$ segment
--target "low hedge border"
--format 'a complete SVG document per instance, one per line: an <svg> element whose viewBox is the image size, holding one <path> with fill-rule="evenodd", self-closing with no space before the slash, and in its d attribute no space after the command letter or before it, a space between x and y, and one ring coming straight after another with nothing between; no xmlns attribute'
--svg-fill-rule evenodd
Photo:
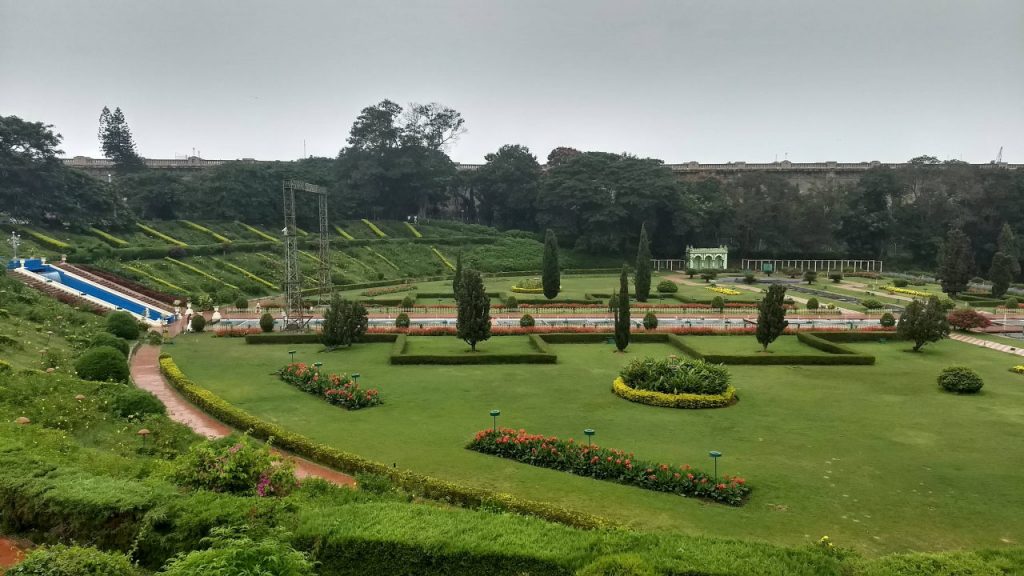
<svg viewBox="0 0 1024 576"><path fill-rule="evenodd" d="M714 363L732 365L872 365L876 362L874 355L860 354L852 350L838 345L821 337L822 334L837 334L835 333L820 333L798 332L797 336L800 342L828 353L828 355L743 355L707 354L699 352L678 336L672 335L669 342L690 356ZM873 339L877 341L879 332L872 332Z"/></svg>
<svg viewBox="0 0 1024 576"><path fill-rule="evenodd" d="M506 364L557 364L557 355L548 351L541 351L532 337L529 342L539 351L535 353L505 354L485 354L453 355L431 354L407 354L407 335L399 334L392 348L390 359L391 365L483 365Z"/></svg>
<svg viewBox="0 0 1024 576"><path fill-rule="evenodd" d="M622 398L634 402L654 406L687 409L698 409L727 407L738 401L736 390L733 386L729 386L724 393L717 395L685 394L671 394L635 389L626 384L620 376L613 381L612 388L613 393Z"/></svg>
<svg viewBox="0 0 1024 576"><path fill-rule="evenodd" d="M611 528L611 523L604 518L544 503L519 498L509 494L468 487L408 471L395 469L385 464L376 462L319 443L274 424L262 420L236 407L188 379L168 354L160 354L160 370L171 384L188 400L212 416L259 439L266 440L273 438L274 445L315 462L349 474L368 473L383 475L408 492L433 500L441 501L468 508L491 507L516 513L535 516L546 520L584 529Z"/></svg>
<svg viewBox="0 0 1024 576"><path fill-rule="evenodd" d="M306 332L300 333L274 333L250 334L245 336L245 340L246 344L317 344L321 343L321 335L318 333ZM362 335L357 342L364 343L383 343L394 342L400 334L393 333L368 333Z"/></svg>

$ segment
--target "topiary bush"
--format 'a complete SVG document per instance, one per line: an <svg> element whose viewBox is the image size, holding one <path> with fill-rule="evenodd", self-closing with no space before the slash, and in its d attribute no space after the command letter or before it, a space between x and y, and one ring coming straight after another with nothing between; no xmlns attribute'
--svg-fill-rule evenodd
<svg viewBox="0 0 1024 576"><path fill-rule="evenodd" d="M721 394L729 387L730 375L724 366L699 359L688 359L675 356L671 356L665 359L643 358L632 360L620 371L620 375L627 385L634 389L673 394L681 394L685 393L710 395Z"/></svg>
<svg viewBox="0 0 1024 576"><path fill-rule="evenodd" d="M526 328L535 326L535 319L528 313L523 315L520 319L520 326Z"/></svg>
<svg viewBox="0 0 1024 576"><path fill-rule="evenodd" d="M104 552L92 547L55 545L41 547L34 550L19 564L6 572L6 576L134 576L139 574L125 555L114 552Z"/></svg>
<svg viewBox="0 0 1024 576"><path fill-rule="evenodd" d="M938 378L938 383L940 387L947 391L959 394L971 394L979 392L983 386L983 380L975 371L967 367L961 366L954 366L943 369Z"/></svg>
<svg viewBox="0 0 1024 576"><path fill-rule="evenodd" d="M896 319L892 313L886 312L881 315L879 320L879 324L884 327L890 328L896 325Z"/></svg>
<svg viewBox="0 0 1024 576"><path fill-rule="evenodd" d="M662 280L657 284L656 288L657 292L665 294L677 293L679 287L673 282L669 280Z"/></svg>
<svg viewBox="0 0 1024 576"><path fill-rule="evenodd" d="M869 310L873 310L883 308L884 304L878 300L868 298L870 299L863 299L859 302L863 307Z"/></svg>
<svg viewBox="0 0 1024 576"><path fill-rule="evenodd" d="M894 287L900 288L904 288L908 286L909 282L907 280L903 279L894 279L892 283Z"/></svg>
<svg viewBox="0 0 1024 576"><path fill-rule="evenodd" d="M129 382L129 369L125 355L117 349L109 346L100 346L86 351L74 364L75 370L79 378L95 381L104 381Z"/></svg>
<svg viewBox="0 0 1024 576"><path fill-rule="evenodd" d="M206 323L205 317L200 314L193 315L191 322L191 327L193 331L197 333L201 333L205 329Z"/></svg>
<svg viewBox="0 0 1024 576"><path fill-rule="evenodd" d="M806 304L806 308L809 310L815 311L819 309L820 305L818 299L814 297L812 297L807 300Z"/></svg>
<svg viewBox="0 0 1024 576"><path fill-rule="evenodd" d="M411 309L414 305L415 301L411 296L405 296L402 300L400 304L401 308L407 310Z"/></svg>
<svg viewBox="0 0 1024 576"><path fill-rule="evenodd" d="M404 312L400 312L397 316L395 320L395 326L398 328L408 328L410 325L410 318L408 314Z"/></svg>
<svg viewBox="0 0 1024 576"><path fill-rule="evenodd" d="M153 331L148 331L145 337L146 344L157 346L163 344L163 336L159 332Z"/></svg>
<svg viewBox="0 0 1024 576"><path fill-rule="evenodd" d="M248 301L246 298L239 296L234 303L236 309L242 310L246 310L248 307Z"/></svg>
<svg viewBox="0 0 1024 576"><path fill-rule="evenodd" d="M123 418L134 417L139 418L150 415L166 415L166 408L163 403L152 394L144 390L131 386L120 384L109 384L99 390L100 396L107 402L107 406L111 413Z"/></svg>
<svg viewBox="0 0 1024 576"><path fill-rule="evenodd" d="M107 315L106 331L116 336L130 341L138 339L139 331L138 321L129 313L124 311L117 311Z"/></svg>
<svg viewBox="0 0 1024 576"><path fill-rule="evenodd" d="M711 308L716 310L723 311L725 306L725 300L720 296L716 296L712 298L712 299L710 304Z"/></svg>
<svg viewBox="0 0 1024 576"><path fill-rule="evenodd" d="M510 296L505 299L504 304L505 308L509 310L514 310L518 309L518 300L514 296Z"/></svg>
<svg viewBox="0 0 1024 576"><path fill-rule="evenodd" d="M757 282L756 278L754 274L747 272L749 273L745 273L743 278L743 282L747 284L753 284Z"/></svg>
<svg viewBox="0 0 1024 576"><path fill-rule="evenodd" d="M711 271L701 273L700 277L707 283L717 278L717 272Z"/></svg>
<svg viewBox="0 0 1024 576"><path fill-rule="evenodd" d="M1012 309L1017 309L1019 305L1019 300L1015 297L1009 297L1005 300L1004 304L1007 308Z"/></svg>
<svg viewBox="0 0 1024 576"><path fill-rule="evenodd" d="M128 341L122 338L116 336L108 332L101 332L94 335L89 342L89 348L94 348L104 346L112 347L120 351L126 358L129 354L130 348Z"/></svg>
<svg viewBox="0 0 1024 576"><path fill-rule="evenodd" d="M658 328L658 319L656 315L652 312L647 312L643 318L643 324L644 328L649 330Z"/></svg>
<svg viewBox="0 0 1024 576"><path fill-rule="evenodd" d="M835 272L828 274L828 278L834 283L840 283L843 279L843 274L839 272Z"/></svg>
<svg viewBox="0 0 1024 576"><path fill-rule="evenodd" d="M273 331L274 327L274 317L268 312L264 312L260 318L259 323L261 330L265 333L269 333Z"/></svg>

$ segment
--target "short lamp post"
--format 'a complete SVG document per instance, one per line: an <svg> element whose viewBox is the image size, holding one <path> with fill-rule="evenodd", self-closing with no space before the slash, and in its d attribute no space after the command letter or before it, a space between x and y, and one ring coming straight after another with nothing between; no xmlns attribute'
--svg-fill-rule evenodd
<svg viewBox="0 0 1024 576"><path fill-rule="evenodd" d="M714 450L709 452L709 456L713 459L714 463L714 478L717 483L717 461L723 454L719 451Z"/></svg>
<svg viewBox="0 0 1024 576"><path fill-rule="evenodd" d="M592 446L592 438L595 434L595 430L590 428L588 428L583 431L584 433L588 438L588 446Z"/></svg>
<svg viewBox="0 0 1024 576"><path fill-rule="evenodd" d="M493 421L493 431L497 433L497 417L501 414L500 410L496 409L492 409L489 413L492 417Z"/></svg>
<svg viewBox="0 0 1024 576"><path fill-rule="evenodd" d="M289 350L288 352L290 356L290 362L293 363L294 363L294 356L296 352L296 350Z"/></svg>
<svg viewBox="0 0 1024 576"><path fill-rule="evenodd" d="M322 368L323 363L319 361L315 362L314 361L313 365L317 373L318 371L318 374L321 366Z"/></svg>
<svg viewBox="0 0 1024 576"><path fill-rule="evenodd" d="M360 373L352 373L352 375L351 375L357 385L360 377L361 376Z"/></svg>

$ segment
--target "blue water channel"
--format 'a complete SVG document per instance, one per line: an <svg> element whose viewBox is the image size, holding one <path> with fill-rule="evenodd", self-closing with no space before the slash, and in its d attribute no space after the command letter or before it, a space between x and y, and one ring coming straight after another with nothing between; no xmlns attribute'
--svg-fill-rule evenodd
<svg viewBox="0 0 1024 576"><path fill-rule="evenodd" d="M26 269L51 281L59 283L78 292L106 302L114 306L141 316L148 313L148 319L155 321L161 321L165 319L165 314L104 288L81 280L68 274L61 270L37 260L25 260Z"/></svg>

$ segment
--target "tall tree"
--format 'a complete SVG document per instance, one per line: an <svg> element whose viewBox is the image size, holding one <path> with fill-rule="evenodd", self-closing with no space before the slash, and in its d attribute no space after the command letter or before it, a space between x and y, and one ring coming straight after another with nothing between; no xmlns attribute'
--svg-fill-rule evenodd
<svg viewBox="0 0 1024 576"><path fill-rule="evenodd" d="M490 299L485 290L481 276L478 271L468 268L463 271L460 292L457 298L458 313L457 324L457 336L471 346L472 351L476 351L477 343L490 338L491 320L489 313L490 305Z"/></svg>
<svg viewBox="0 0 1024 576"><path fill-rule="evenodd" d="M900 337L914 342L913 352L919 352L922 347L929 342L936 342L949 335L949 326L946 311L937 297L931 296L926 305L915 299L906 306L897 323L897 333Z"/></svg>
<svg viewBox="0 0 1024 576"><path fill-rule="evenodd" d="M950 228L940 256L939 280L943 291L953 297L966 290L974 269L974 256L970 240L960 228Z"/></svg>
<svg viewBox="0 0 1024 576"><path fill-rule="evenodd" d="M763 347L766 352L768 345L782 335L789 322L785 320L785 299L786 287L778 284L773 284L768 289L765 295L758 304L758 319L756 327L756 339Z"/></svg>
<svg viewBox="0 0 1024 576"><path fill-rule="evenodd" d="M1013 259L1006 254L1000 251L993 256L988 279L992 282L991 293L993 297L1001 297L1005 295L1014 277L1013 270Z"/></svg>
<svg viewBox="0 0 1024 576"><path fill-rule="evenodd" d="M615 332L614 337L617 350L623 352L629 344L631 324L628 273L627 267L623 266L620 276L620 281L619 290L617 294L618 301L613 311L614 315L614 324Z"/></svg>
<svg viewBox="0 0 1024 576"><path fill-rule="evenodd" d="M997 252L1001 252L1009 259L1011 275L1011 280L1018 277L1021 272L1021 267L1020 263L1021 253L1017 240L1012 228L1009 224L1004 222L1001 229L997 242Z"/></svg>
<svg viewBox="0 0 1024 576"><path fill-rule="evenodd" d="M112 113L105 105L100 116L98 133L104 155L113 161L117 169L121 171L133 171L144 167L143 159L139 155L131 132L123 113L118 106Z"/></svg>
<svg viewBox="0 0 1024 576"><path fill-rule="evenodd" d="M452 286L455 300L457 301L460 295L463 277L463 257L461 249L457 255L457 259Z"/></svg>
<svg viewBox="0 0 1024 576"><path fill-rule="evenodd" d="M542 284L545 297L549 299L554 299L560 291L560 275L559 252L557 237L551 229L547 229L545 236L544 249L542 263Z"/></svg>
<svg viewBox="0 0 1024 576"><path fill-rule="evenodd" d="M635 284L636 300L639 302L646 302L650 293L652 270L652 258L646 230L646 224L642 224L641 229L635 267Z"/></svg>
<svg viewBox="0 0 1024 576"><path fill-rule="evenodd" d="M472 177L475 188L480 197L479 213L483 223L505 229L534 230L535 226L536 205L542 172L536 158L527 147L518 145L504 145L495 153L485 155L486 164L476 170Z"/></svg>
<svg viewBox="0 0 1024 576"><path fill-rule="evenodd" d="M862 176L854 188L846 197L847 213L842 219L839 234L846 244L848 252L863 258L880 258L885 252L885 248L893 230L893 219L890 208L898 201L902 188L896 174L888 167L878 167L870 170Z"/></svg>
<svg viewBox="0 0 1024 576"><path fill-rule="evenodd" d="M344 299L339 295L335 293L326 312L325 312L321 339L325 346L329 347L350 346L353 342L357 342L366 331L368 326L368 318L367 311L361 303Z"/></svg>

